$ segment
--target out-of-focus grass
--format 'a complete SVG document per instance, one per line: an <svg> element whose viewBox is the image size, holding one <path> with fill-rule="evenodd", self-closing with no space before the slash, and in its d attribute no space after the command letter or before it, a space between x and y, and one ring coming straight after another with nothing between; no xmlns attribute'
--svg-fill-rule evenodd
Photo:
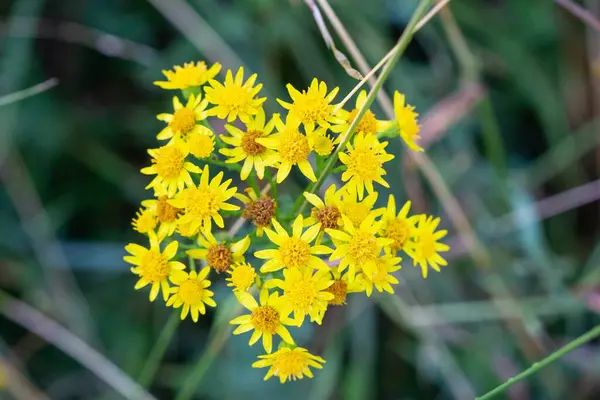
<svg viewBox="0 0 600 400"><path fill-rule="evenodd" d="M262 382L263 372L249 368L259 351L248 347L244 338L230 338L204 373L197 396L204 398L434 398L464 398L484 392L528 366L533 360L584 332L597 318L598 304L591 302L599 282L598 203L581 205L565 196L563 212L546 217L539 200L598 179L598 131L590 89L597 77L589 70L585 26L547 0L485 2L470 0L451 3L450 9L474 57L487 96L428 149L428 154L459 201L491 261L491 271L481 271L464 250L466 245L455 239L449 267L423 281L407 261L399 274L402 281L395 298L353 302L329 315L321 328L306 327L294 333L299 342L324 354L329 363L313 380L282 386L274 381ZM347 93L357 82L347 75L324 44L309 10L301 1L257 0L219 1L61 1L15 0L0 4L0 97L56 76L60 86L36 96L0 107L0 287L39 309L82 337L131 377L138 377L170 312L132 289L133 279L121 259L123 243L137 240L128 223L143 196L145 181L136 171L148 162L144 149L156 145L155 134L161 126L154 116L169 106L170 95L151 85L163 68L200 58L232 64L241 63L259 74L270 97L286 97L284 85L306 86L314 75ZM403 90L423 115L460 87L466 77L445 29L438 17L420 31L384 88ZM18 360L28 379L50 398L114 398L115 393L70 358L6 319L0 319L1 360ZM330 3L372 66L388 51L407 22L417 2L343 0ZM589 344L508 392L513 398L595 398L598 394L598 350ZM208 342L210 329L220 315L210 314L199 323L182 322L159 368L150 392L161 398L171 398ZM388 171L396 196L411 198L418 209L441 215L452 236L458 238L432 189L413 168L403 170L403 148L396 142L389 145L398 156ZM488 290L501 281L512 297L493 299ZM305 182L297 177L279 192L300 193ZM31 176L32 190L23 190L18 167ZM229 293L221 283L216 286L217 301L223 302ZM64 253L64 263L49 255L39 248ZM275 101L267 102L269 112L281 111ZM524 337L515 336L513 327L522 324Z"/></svg>

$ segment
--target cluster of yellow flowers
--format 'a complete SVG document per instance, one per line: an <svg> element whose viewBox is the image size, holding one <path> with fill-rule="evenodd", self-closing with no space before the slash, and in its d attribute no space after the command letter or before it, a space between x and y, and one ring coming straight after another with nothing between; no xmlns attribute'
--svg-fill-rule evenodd
<svg viewBox="0 0 600 400"><path fill-rule="evenodd" d="M143 201L132 224L136 231L149 237L149 248L132 243L125 247L129 255L124 258L138 278L135 290L150 285L150 301L154 301L160 292L167 306L181 309L181 320L190 315L195 323L208 307L216 307L210 282L223 272L236 297L249 312L232 320L236 335L252 331L249 344L253 346L261 337L265 353L252 367L270 367L265 379L275 375L282 381L312 377L311 368L322 368L323 359L296 345L288 327L300 327L307 318L320 325L329 307L345 305L348 293L394 292L393 286L399 282L392 274L400 270L400 251L420 266L425 278L429 267L437 271L447 263L439 253L450 249L440 241L446 230L437 230L440 219L425 215L410 215L410 202L406 202L398 212L394 196L390 195L386 207L375 208L378 192L374 184L388 188L383 165L395 157L385 151L388 142L380 140L391 131L402 138L410 149L420 151L418 115L398 91L394 97L396 121L379 121L371 111L366 111L354 132L346 133L368 95L363 91L359 94L354 108L349 111L334 103L338 88L329 91L325 83L314 79L307 90L299 91L288 85L290 101L277 100L287 113L284 119L278 114L266 117L256 74L244 80L244 70L227 71L223 83L215 78L222 68L218 63L209 68L202 61L163 71L168 81L155 83L165 89L181 89L184 98L173 97L173 113L158 114L157 118L167 124L157 137L164 145L148 150L152 165L141 170L143 174L155 176L147 187L154 192L153 199ZM294 166L311 182L317 181L317 175L341 173L342 188L331 183L322 197L307 190L293 206L280 204L276 189L290 174ZM250 220L254 225L242 239L225 230L225 218ZM223 171L211 176L209 164L236 174L249 185L243 192L231 186L232 179L225 179ZM225 128L228 134L216 135L207 120L210 116L226 121ZM254 259L263 260L262 265L248 263L244 255L252 245ZM342 137L349 134L352 138L344 149L334 152ZM302 201L313 205L310 215L300 214ZM333 152L340 163L334 169L326 170ZM281 338L277 351L273 351L273 335ZM201 260L202 269L195 270L194 259ZM265 180L261 193L258 180ZM190 259L188 267L179 260Z"/></svg>

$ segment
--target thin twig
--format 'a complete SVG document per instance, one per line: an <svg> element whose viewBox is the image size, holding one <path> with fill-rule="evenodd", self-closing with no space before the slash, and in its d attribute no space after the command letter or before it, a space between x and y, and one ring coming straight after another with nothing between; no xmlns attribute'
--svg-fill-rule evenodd
<svg viewBox="0 0 600 400"><path fill-rule="evenodd" d="M38 335L70 356L92 372L109 386L126 398L131 399L155 399L114 364L100 353L91 347L78 337L60 325L25 303L13 297L0 290L0 313L8 319Z"/></svg>
<svg viewBox="0 0 600 400"><path fill-rule="evenodd" d="M600 33L600 20L596 19L590 12L583 7L577 4L570 0L555 0L555 2L576 17L593 29Z"/></svg>
<svg viewBox="0 0 600 400"><path fill-rule="evenodd" d="M25 376L14 363L9 360L8 357L3 357L0 353L0 380L5 387L7 392L12 394L15 399L42 400L51 400Z"/></svg>
<svg viewBox="0 0 600 400"><path fill-rule="evenodd" d="M398 40L397 45L393 48L395 50L379 76L375 84L369 93L364 103L357 112L353 120L345 132L341 137L340 142L333 152L329 157L327 162L316 182L309 188L309 193L316 193L327 177L329 172L333 167L337 161L339 152L345 148L363 117L375 99L376 96L398 60L410 42L414 34L414 28L421 17L425 12L431 0L421 0L411 18L406 28ZM298 212L301 214L308 203L305 198Z"/></svg>
<svg viewBox="0 0 600 400"><path fill-rule="evenodd" d="M48 90L58 85L58 78L50 78L50 79L28 88L23 90L6 95L0 98L0 107L17 102L36 95L43 92Z"/></svg>
<svg viewBox="0 0 600 400"><path fill-rule="evenodd" d="M533 364L528 369L517 375L511 378L486 394L476 398L476 400L487 400L503 392L515 383L527 378L557 360L571 351L600 336L600 325L596 326L596 327L559 349L540 361Z"/></svg>
<svg viewBox="0 0 600 400"><path fill-rule="evenodd" d="M14 150L4 166L0 171L0 179L4 182L8 194L21 221L23 229L30 239L33 250L39 263L43 268L44 275L50 290L51 297L56 303L55 308L63 320L68 323L68 327L87 340L95 342L94 325L85 299L69 267L67 257L55 236L53 228L30 174L18 151Z"/></svg>
<svg viewBox="0 0 600 400"><path fill-rule="evenodd" d="M157 56L156 50L149 46L93 28L75 22L29 17L14 17L9 20L18 25L24 25L33 23L36 29L31 31L22 29L8 30L10 21L0 19L0 36L7 35L13 37L49 39L75 44L89 48L109 57L113 57L136 62L141 65L148 67L154 63Z"/></svg>

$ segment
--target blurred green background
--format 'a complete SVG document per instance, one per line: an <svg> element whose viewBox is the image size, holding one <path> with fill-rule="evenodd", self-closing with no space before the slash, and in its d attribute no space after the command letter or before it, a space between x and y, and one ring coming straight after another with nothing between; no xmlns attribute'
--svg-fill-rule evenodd
<svg viewBox="0 0 600 400"><path fill-rule="evenodd" d="M326 358L328 364L312 379L281 385L275 380L261 381L265 371L249 367L261 349L247 347L247 337L223 337L222 331L211 331L228 310L209 313L197 323L183 321L166 352L149 391L159 399L172 399L200 356L205 355L195 397L201 399L468 399L487 391L595 325L600 311L600 239L598 199L600 195L600 33L550 0L455 0L418 33L384 87L389 93L398 88L421 113L422 134L434 166L463 209L467 220L448 214L448 202L412 162L397 139L389 145L398 158L386 165L394 195L412 200L416 209L441 216L452 248L447 268L423 281L418 270L405 262L396 296L354 297L345 308L329 311L322 326L294 330L297 343ZM158 145L155 136L162 126L154 115L169 109L172 95L152 85L163 69L192 60L205 60L236 69L240 64L260 75L269 112L282 112L274 97L286 98L285 83L305 88L314 76L340 88L342 97L358 82L346 74L325 44L309 8L302 0L3 0L0 4L0 346L0 398L121 399L121 395L102 380L137 378L172 311L133 290L135 280L122 260L124 243L143 241L129 226L149 180L138 172L149 160L145 149ZM330 0L331 5L370 64L374 66L396 41L417 5L417 0ZM600 397L600 347L592 341L501 396L512 399L594 399ZM49 90L19 101L2 97L42 82ZM294 199L307 183L297 175L283 189ZM36 313L36 309L90 345L84 346ZM224 303L229 291L220 280L215 286L217 302ZM587 0L581 4L600 17L600 0ZM98 360L89 349L95 349L119 368ZM338 49L350 55L327 22ZM61 339L75 354L60 350ZM382 191L379 201L384 204L388 194Z"/></svg>

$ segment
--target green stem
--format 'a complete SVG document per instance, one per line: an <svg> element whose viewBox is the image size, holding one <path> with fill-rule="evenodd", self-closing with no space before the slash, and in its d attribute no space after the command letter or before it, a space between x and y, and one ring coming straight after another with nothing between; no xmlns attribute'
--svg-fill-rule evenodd
<svg viewBox="0 0 600 400"><path fill-rule="evenodd" d="M405 50L413 36L416 24L424 15L432 0L421 0L411 18L407 26L400 37L395 48L392 56L381 72L362 107L358 111L354 119L345 133L341 141L329 158L327 163L316 182L312 186L309 192L316 193L337 161L339 152L345 148L366 112L374 101L378 92L393 69L396 63ZM308 202L304 199L298 213L302 213L307 206Z"/></svg>
<svg viewBox="0 0 600 400"><path fill-rule="evenodd" d="M533 364L528 369L517 375L509 379L505 382L489 392L481 396L476 398L476 400L484 400L489 399L501 393L514 384L526 378L555 361L569 352L599 336L600 336L600 324L594 328L548 356L540 361Z"/></svg>
<svg viewBox="0 0 600 400"><path fill-rule="evenodd" d="M330 172L333 174L335 174L343 171L347 168L346 167L345 165L340 165L342 166L339 166L335 168Z"/></svg>
<svg viewBox="0 0 600 400"><path fill-rule="evenodd" d="M205 158L207 159L201 159L199 160L208 163L206 164L211 164L213 165L222 167L232 171L240 171L241 169L239 165L231 163L227 163L223 161L215 159L209 158Z"/></svg>
<svg viewBox="0 0 600 400"><path fill-rule="evenodd" d="M257 178L256 177L254 169L250 174L247 181L249 185L257 194L260 193L260 189Z"/></svg>
<svg viewBox="0 0 600 400"><path fill-rule="evenodd" d="M191 398L204 377L209 367L210 367L220 351L230 337L231 326L228 321L234 316L238 315L243 307L238 302L235 296L231 296L225 304L220 305L229 311L226 318L223 318L221 322L215 324L205 351L193 367L184 381L182 386L174 400L187 400ZM256 293L252 292L253 296Z"/></svg>
<svg viewBox="0 0 600 400"><path fill-rule="evenodd" d="M174 310L171 314L168 320L161 331L157 341L152 349L142 370L139 376L138 381L143 388L147 388L151 384L166 350L174 335L179 324L180 319L178 310Z"/></svg>

